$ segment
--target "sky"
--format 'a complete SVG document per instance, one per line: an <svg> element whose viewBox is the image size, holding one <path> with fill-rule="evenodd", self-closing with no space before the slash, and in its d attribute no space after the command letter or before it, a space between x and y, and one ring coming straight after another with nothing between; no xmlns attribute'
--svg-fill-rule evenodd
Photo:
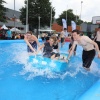
<svg viewBox="0 0 100 100"><path fill-rule="evenodd" d="M92 17L95 16L100 16L100 0L51 0L49 1L53 4L52 5L55 9L56 15L55 13L55 18L58 18L61 13L66 10L71 9L72 9L74 14L77 15L79 15L80 16L81 14L81 19L88 22L92 21ZM20 7L21 9L23 5L24 7L24 0L15 0L15 4L16 2L15 6L15 10L19 11ZM14 0L3 0L6 1L6 4L3 5L6 7L12 9L14 9ZM83 1L83 3L80 2Z"/></svg>

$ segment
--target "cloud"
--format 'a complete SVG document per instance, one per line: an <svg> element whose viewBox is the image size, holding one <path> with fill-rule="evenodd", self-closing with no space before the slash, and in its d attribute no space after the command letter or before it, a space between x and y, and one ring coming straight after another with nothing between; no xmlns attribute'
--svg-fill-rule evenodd
<svg viewBox="0 0 100 100"><path fill-rule="evenodd" d="M56 18L59 17L60 14L64 11L68 9L73 9L73 13L76 14L77 11L77 15L80 15L81 12L81 19L85 21L91 21L93 16L100 16L99 12L100 10L100 0L83 0L82 6L82 13L81 10L81 2L82 0L50 0L51 3L52 1L52 5L55 9L56 15L55 16ZM23 6L24 6L24 0L15 0L16 2L15 9L18 10ZM11 9L14 9L14 0L4 0L8 3L4 5L6 6L4 7L7 7Z"/></svg>
<svg viewBox="0 0 100 100"><path fill-rule="evenodd" d="M24 1L26 0L15 0L15 10L19 11L20 7L21 9L23 5L24 7ZM6 4L3 5L6 7L12 9L14 9L14 0L3 0L6 1Z"/></svg>

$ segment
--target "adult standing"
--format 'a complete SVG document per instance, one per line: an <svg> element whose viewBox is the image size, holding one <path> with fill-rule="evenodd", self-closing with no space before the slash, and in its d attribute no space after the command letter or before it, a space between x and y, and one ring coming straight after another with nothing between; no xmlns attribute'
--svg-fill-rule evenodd
<svg viewBox="0 0 100 100"><path fill-rule="evenodd" d="M67 28L63 28L65 29L60 33L60 36L61 46L62 48L65 42L66 37L68 37L68 35Z"/></svg>
<svg viewBox="0 0 100 100"><path fill-rule="evenodd" d="M12 33L9 27L7 33L6 31L6 36L8 40L11 40L12 36Z"/></svg>

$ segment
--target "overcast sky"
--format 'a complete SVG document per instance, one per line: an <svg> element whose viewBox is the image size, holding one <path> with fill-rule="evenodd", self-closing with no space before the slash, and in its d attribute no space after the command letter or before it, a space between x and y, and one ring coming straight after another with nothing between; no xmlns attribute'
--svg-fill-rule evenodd
<svg viewBox="0 0 100 100"><path fill-rule="evenodd" d="M56 15L55 13L55 18L58 18L60 14L64 11L68 9L73 9L73 13L79 15L80 15L81 12L81 19L85 21L91 21L93 16L100 16L100 0L50 0L52 3L52 5L55 9ZM7 2L7 4L5 4L5 7L12 9L14 9L14 0L3 0ZM18 10L23 6L24 6L24 0L15 0L16 4L15 9ZM81 10L81 1L83 1L82 6L82 13Z"/></svg>

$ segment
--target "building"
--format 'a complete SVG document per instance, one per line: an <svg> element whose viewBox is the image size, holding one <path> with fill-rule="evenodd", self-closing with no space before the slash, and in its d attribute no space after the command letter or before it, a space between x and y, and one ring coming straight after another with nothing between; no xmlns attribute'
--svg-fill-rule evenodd
<svg viewBox="0 0 100 100"><path fill-rule="evenodd" d="M20 15L22 14L18 11L15 11L11 9L7 8L7 10L5 14L6 16L5 17L7 21L8 22L3 23L5 22L0 22L0 27L1 27L5 24L8 28L12 28L15 27L19 29L20 31L21 29L21 33L25 33L26 31L26 25L23 25L20 20ZM14 16L14 14L15 14L15 15Z"/></svg>

